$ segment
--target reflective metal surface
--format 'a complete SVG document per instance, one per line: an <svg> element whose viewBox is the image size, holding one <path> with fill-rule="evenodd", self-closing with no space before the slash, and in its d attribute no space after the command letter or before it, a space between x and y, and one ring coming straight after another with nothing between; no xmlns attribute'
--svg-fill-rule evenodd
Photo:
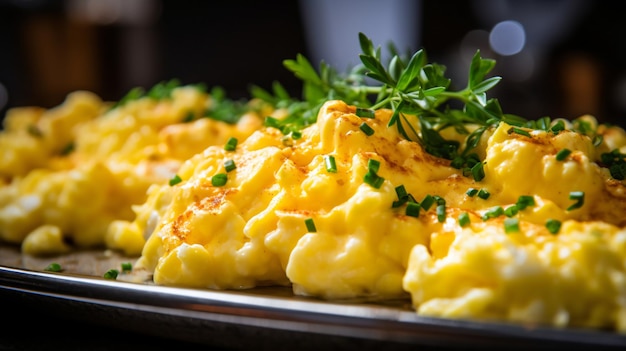
<svg viewBox="0 0 626 351"><path fill-rule="evenodd" d="M6 295L42 309L55 310L74 319L146 334L238 349L263 346L274 349L318 349L323 346L338 349L377 349L391 347L395 349L415 349L416 345L433 349L502 347L517 349L563 347L626 348L626 336L611 332L567 329L557 329L533 326L420 317L411 310L409 299L380 303L357 301L327 301L295 296L285 287L258 288L244 291L216 291L156 286L149 283L109 280L94 276L66 273L53 273L0 265L0 296Z"/></svg>

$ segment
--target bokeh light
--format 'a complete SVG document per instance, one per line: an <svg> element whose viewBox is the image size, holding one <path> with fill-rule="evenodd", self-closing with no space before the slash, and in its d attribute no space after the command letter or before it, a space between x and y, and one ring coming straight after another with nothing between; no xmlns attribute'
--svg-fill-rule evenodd
<svg viewBox="0 0 626 351"><path fill-rule="evenodd" d="M500 55L507 56L518 54L523 50L526 42L526 34L523 26L519 22L508 20L500 22L494 26L490 33L489 40L491 46L494 51Z"/></svg>

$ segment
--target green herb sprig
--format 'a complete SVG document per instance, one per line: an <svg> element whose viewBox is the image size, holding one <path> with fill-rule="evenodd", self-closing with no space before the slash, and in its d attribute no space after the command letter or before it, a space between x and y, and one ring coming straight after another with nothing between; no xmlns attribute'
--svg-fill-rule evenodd
<svg viewBox="0 0 626 351"><path fill-rule="evenodd" d="M266 90L254 84L250 91L252 96L268 103L277 108L287 108L287 117L280 120L270 117L266 118L265 125L279 129L285 135L297 134L303 128L316 122L318 113L323 104L328 100L337 99L345 101L346 103L366 108L372 105L369 97L374 91L367 87L362 66L355 66L347 76L343 76L330 66L322 61L319 67L319 73L304 55L298 54L295 60L290 59L283 61L284 66L303 82L302 91L302 99L292 97L279 82L273 82L271 91Z"/></svg>
<svg viewBox="0 0 626 351"><path fill-rule="evenodd" d="M404 138L420 143L429 154L450 160L451 166L461 170L464 175L480 181L485 177L484 163L473 150L478 146L485 132L504 122L510 125L509 133L532 138L531 130L540 130L556 135L567 129L590 137L594 146L598 146L604 141L595 124L582 118L575 120L570 124L561 119L553 120L547 116L534 120L529 120L513 114L504 113L497 98L487 98L487 93L501 81L500 76L489 76L496 64L495 60L482 57L478 49L472 58L465 87L459 89L453 88L444 65L428 62L426 51L422 49L411 55L400 55L390 43L391 58L383 63L381 51L365 34L359 32L358 37L361 50L360 63L343 74L322 61L317 69L300 53L295 58L283 61L283 65L303 82L301 97L293 97L281 83L274 81L269 91L253 84L250 89L251 96L260 101L260 105L245 100L235 101L228 98L222 88L216 86L209 92L213 103L204 113L204 117L235 124L244 113L251 111L260 111L259 106L270 106L287 111L286 117L281 119L266 116L265 126L278 129L285 135L283 142L288 145L302 137L301 130L316 122L320 108L329 100L340 100L357 107L356 114L362 118L375 118L375 110L383 108L390 109L394 112L387 126L395 127ZM141 98L162 99L171 98L171 92L181 84L177 79L159 83L146 92L141 88L133 88L113 108ZM626 178L626 169L621 155L606 155L620 158L609 165L613 178L620 180ZM463 146L459 141L447 139L442 131L450 127L466 137ZM182 118L182 122L189 122L202 115L191 112ZM363 133L373 135L367 124L362 125ZM197 88L206 93L207 87L198 83ZM563 158L565 154L561 153L558 158Z"/></svg>
<svg viewBox="0 0 626 351"><path fill-rule="evenodd" d="M328 99L339 99L356 106L359 112L384 108L394 110L388 126L395 126L404 138L420 143L429 154L455 161L452 166L464 170L464 174L481 180L484 175L481 161L470 151L477 146L483 133L489 128L496 126L501 121L520 127L525 125L526 120L517 116L503 113L497 99L487 99L486 93L500 81L501 77L486 77L496 64L494 60L482 58L478 50L472 59L466 88L457 91L450 88L450 80L445 75L445 66L427 62L426 51L420 50L407 59L395 52L388 64L382 62L380 47L375 47L372 41L363 33L359 33L359 41L362 52L359 56L362 64L356 66L344 77L322 61L318 72L302 54L295 59L284 61L284 65L303 81L303 101L298 102L290 96L280 84L274 83L272 93L255 86L251 94L275 106L289 108L289 115L285 120L268 119L265 124L280 129L285 135L314 123L320 108ZM450 126L459 132L468 135L466 143L463 147L455 140L446 140L440 132ZM462 106L453 108L453 104Z"/></svg>
<svg viewBox="0 0 626 351"><path fill-rule="evenodd" d="M597 147L603 140L592 124L582 119L577 120L569 127L560 119L553 120L546 116L531 121L513 114L504 113L497 98L487 98L487 93L500 82L501 76L488 76L496 65L495 60L482 57L478 49L471 60L466 86L458 90L452 89L451 80L445 76L446 66L428 62L426 52L422 49L411 55L402 56L390 45L392 56L388 62L383 62L381 51L365 34L359 33L358 37L361 50L360 63L344 74L340 74L322 60L317 70L301 53L295 59L283 61L284 66L303 82L302 99L292 97L280 83L274 81L270 92L258 86L252 86L251 95L277 108L287 108L287 118L281 119L267 117L264 125L279 129L285 136L297 139L302 128L315 123L319 110L326 101L336 99L357 107L357 115L363 118L374 118L373 111L383 108L391 109L393 113L387 126L396 127L403 138L420 143L428 153L451 161L451 166L462 170L463 174L480 181L485 177L483 162L473 150L478 146L484 133L504 122L512 126L509 132L532 138L531 130L541 130L555 135L567 129L589 136ZM455 140L446 139L441 131L453 127L457 132L467 136L464 145Z"/></svg>
<svg viewBox="0 0 626 351"><path fill-rule="evenodd" d="M236 124L242 116L252 108L247 103L244 99L238 100L229 99L224 89L219 86L211 88L210 94L212 103L208 109L204 113L205 117L208 118L224 122L230 124Z"/></svg>
<svg viewBox="0 0 626 351"><path fill-rule="evenodd" d="M425 50L418 50L408 61L395 54L387 65L382 64L380 48L375 48L371 40L360 32L359 40L362 51L360 58L366 70L364 75L381 83L376 90L369 88L378 95L371 109L388 108L394 110L388 126L396 126L398 130L406 139L420 142L427 152L433 155L455 161L453 164L459 169L469 168L473 177L481 179L483 175L476 159L470 152L478 145L483 132L503 121L514 126L522 126L527 122L523 118L508 114L504 114L497 99L487 99L486 93L500 81L500 77L486 77L496 64L494 60L481 58L479 50L474 55L471 64L466 88L456 91L451 89L451 81L445 75L445 66L428 62ZM461 147L457 141L445 139L440 132L451 126L460 133L468 135L465 146ZM460 104L461 108L454 108L452 103ZM468 125L472 125L476 128L471 130Z"/></svg>
<svg viewBox="0 0 626 351"><path fill-rule="evenodd" d="M622 180L626 179L626 154L621 153L619 149L615 149L610 152L604 153L601 154L601 161L603 166L609 169L611 175L614 179L618 180Z"/></svg>
<svg viewBox="0 0 626 351"><path fill-rule="evenodd" d="M158 100L171 98L171 94L174 89L180 86L180 81L176 79L172 79L168 81L164 81L160 82L155 85L147 92L141 87L135 87L133 88L115 104L111 108L111 110L122 106L128 103L128 102L138 100L144 97L148 97L155 100Z"/></svg>

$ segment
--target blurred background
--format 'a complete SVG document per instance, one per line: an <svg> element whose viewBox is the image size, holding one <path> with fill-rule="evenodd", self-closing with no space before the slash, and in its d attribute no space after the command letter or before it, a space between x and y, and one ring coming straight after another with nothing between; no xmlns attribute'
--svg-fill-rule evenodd
<svg viewBox="0 0 626 351"><path fill-rule="evenodd" d="M583 0L431 0L283 0L267 2L242 1L154 0L0 0L0 116L10 107L32 105L49 108L61 104L67 94L76 90L91 90L106 100L116 101L134 86L150 87L158 82L175 78L186 84L197 83L223 87L231 98L247 98L250 83L269 88L274 80L279 81L295 95L299 95L301 84L281 62L302 53L316 65L323 59L341 72L358 61L358 31L363 32L384 48L391 39L401 52L424 48L430 61L446 65L448 74L458 89L464 87L471 58L478 48L483 56L497 60L493 75L502 75L503 81L488 95L499 99L504 111L535 119L544 116L571 118L590 113L604 122L626 125L626 22L619 2Z"/></svg>

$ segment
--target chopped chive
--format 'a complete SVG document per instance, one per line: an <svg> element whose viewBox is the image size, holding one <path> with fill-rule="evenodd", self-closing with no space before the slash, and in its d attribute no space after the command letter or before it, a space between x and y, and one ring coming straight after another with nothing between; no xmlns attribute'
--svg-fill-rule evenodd
<svg viewBox="0 0 626 351"><path fill-rule="evenodd" d="M466 193L469 197L473 197L478 194L479 190L474 188L469 188Z"/></svg>
<svg viewBox="0 0 626 351"><path fill-rule="evenodd" d="M594 147L597 147L601 145L604 139L603 140L603 135L595 135L592 140L592 143Z"/></svg>
<svg viewBox="0 0 626 351"><path fill-rule="evenodd" d="M601 154L601 159L602 163L609 165L621 159L623 159L623 155L621 154L619 149L615 149L610 152Z"/></svg>
<svg viewBox="0 0 626 351"><path fill-rule="evenodd" d="M485 178L485 174L482 161L472 166L471 171L473 177L476 181L480 181Z"/></svg>
<svg viewBox="0 0 626 351"><path fill-rule="evenodd" d="M464 159L468 167L473 167L476 163L480 163L481 162L479 157L475 152L464 157Z"/></svg>
<svg viewBox="0 0 626 351"><path fill-rule="evenodd" d="M409 202L415 203L419 205L412 195L407 193L406 188L402 185L399 186L395 188L395 189L398 200L393 202L392 204L392 208L396 208L401 206L406 203Z"/></svg>
<svg viewBox="0 0 626 351"><path fill-rule="evenodd" d="M440 223L445 221L446 213L446 205L444 204L438 204L436 208L436 212L438 220Z"/></svg>
<svg viewBox="0 0 626 351"><path fill-rule="evenodd" d="M398 199L402 199L408 196L408 194L404 186L405 185L400 185L395 188L395 189Z"/></svg>
<svg viewBox="0 0 626 351"><path fill-rule="evenodd" d="M436 201L434 197L430 195L426 195L424 199L423 199L421 203L421 207L426 211L428 211L430 208L435 202Z"/></svg>
<svg viewBox="0 0 626 351"><path fill-rule="evenodd" d="M519 232L520 228L519 227L519 219L517 218L508 218L504 220L504 225L505 233L510 233Z"/></svg>
<svg viewBox="0 0 626 351"><path fill-rule="evenodd" d="M508 217L512 217L516 215L519 211L519 207L517 205L513 205L508 207L504 210L504 214Z"/></svg>
<svg viewBox="0 0 626 351"><path fill-rule="evenodd" d="M227 179L227 174L223 173L221 173L214 175L211 179L211 181L212 185L216 187L223 186L227 183L228 177Z"/></svg>
<svg viewBox="0 0 626 351"><path fill-rule="evenodd" d="M519 210L523 210L528 207L531 206L535 206L535 201L533 196L527 195L521 195L518 199L516 203L516 207L517 206Z"/></svg>
<svg viewBox="0 0 626 351"><path fill-rule="evenodd" d="M356 115L360 117L367 118L374 118L375 116L375 111L371 109L365 108L361 108L357 107L356 111Z"/></svg>
<svg viewBox="0 0 626 351"><path fill-rule="evenodd" d="M360 126L359 128L368 136L369 136L373 135L375 131L366 123L364 121Z"/></svg>
<svg viewBox="0 0 626 351"><path fill-rule="evenodd" d="M432 197L437 201L435 202L439 205L444 205L446 204L446 200L443 198L439 196L436 195Z"/></svg>
<svg viewBox="0 0 626 351"><path fill-rule="evenodd" d="M370 159L368 160L368 164L367 166L369 171L374 173L378 172L378 171L380 167L380 161L374 159Z"/></svg>
<svg viewBox="0 0 626 351"><path fill-rule="evenodd" d="M324 157L325 165L327 172L332 173L336 173L337 171L336 162L334 156L330 155L325 155Z"/></svg>
<svg viewBox="0 0 626 351"><path fill-rule="evenodd" d="M226 172L230 172L236 169L236 164L235 166L234 160L230 159L224 162L224 167L226 171Z"/></svg>
<svg viewBox="0 0 626 351"><path fill-rule="evenodd" d="M515 127L511 127L507 132L509 134L514 133L528 137L531 137L530 133L527 131L523 129Z"/></svg>
<svg viewBox="0 0 626 351"><path fill-rule="evenodd" d="M601 154L601 160L603 164L603 167L608 168L612 177L618 180L622 180L626 179L626 159L625 161L626 154L622 154L619 149L615 149L610 152L604 153Z"/></svg>
<svg viewBox="0 0 626 351"><path fill-rule="evenodd" d="M536 121L537 130L538 129L540 129L546 131L549 129L550 119L549 117L542 117Z"/></svg>
<svg viewBox="0 0 626 351"><path fill-rule="evenodd" d="M368 184L377 189L381 187L384 182L384 178L379 176L377 173L380 167L380 161L373 159L368 159L368 171L364 177L364 181Z"/></svg>
<svg viewBox="0 0 626 351"><path fill-rule="evenodd" d="M485 200L489 198L491 194L490 193L490 192L484 189L480 189L480 190L477 195L480 198Z"/></svg>
<svg viewBox="0 0 626 351"><path fill-rule="evenodd" d="M399 200L395 201L393 201L392 206L392 208L397 208L403 205L408 202L408 197L403 197L405 198L400 198Z"/></svg>
<svg viewBox="0 0 626 351"><path fill-rule="evenodd" d="M292 131L293 132L290 132L291 137L294 141L295 140L301 139L302 135L303 134L299 131Z"/></svg>
<svg viewBox="0 0 626 351"><path fill-rule="evenodd" d="M559 161L563 161L570 155L572 151L566 148L564 148L557 152L556 156L556 160Z"/></svg>
<svg viewBox="0 0 626 351"><path fill-rule="evenodd" d="M307 218L305 221L305 226L306 224L307 231L312 233L316 232L316 227L313 219L311 218Z"/></svg>
<svg viewBox="0 0 626 351"><path fill-rule="evenodd" d="M608 167L611 175L614 179L620 180L624 180L626 177L626 162L623 160L613 164Z"/></svg>
<svg viewBox="0 0 626 351"><path fill-rule="evenodd" d="M550 129L554 134L558 134L561 131L565 129L565 125L563 121L560 120L556 122Z"/></svg>
<svg viewBox="0 0 626 351"><path fill-rule="evenodd" d="M580 191L573 191L575 192L570 192L569 197L570 200L576 200L576 202L567 208L567 211L569 211L580 208L583 206L584 202L584 192Z"/></svg>
<svg viewBox="0 0 626 351"><path fill-rule="evenodd" d="M172 186L173 186L181 182L182 182L182 180L179 175L175 174L174 177L169 180L169 185Z"/></svg>
<svg viewBox="0 0 626 351"><path fill-rule="evenodd" d="M405 214L408 216L415 217L419 217L420 211L420 204L413 202L408 202L406 208Z"/></svg>
<svg viewBox="0 0 626 351"><path fill-rule="evenodd" d="M460 169L464 166L466 162L465 158L464 158L460 156L456 156L451 162L450 166L456 169Z"/></svg>
<svg viewBox="0 0 626 351"><path fill-rule="evenodd" d="M61 272L62 270L62 268L60 264L58 263L50 263L45 269L45 271L56 272Z"/></svg>
<svg viewBox="0 0 626 351"><path fill-rule="evenodd" d="M458 218L458 222L461 227L465 227L470 224L470 218L468 213L466 212L464 212L460 214Z"/></svg>
<svg viewBox="0 0 626 351"><path fill-rule="evenodd" d="M578 119L573 120L573 130L585 135L589 135L590 132L594 132L596 130L595 129L590 122L586 121L581 118L576 118Z"/></svg>
<svg viewBox="0 0 626 351"><path fill-rule="evenodd" d="M385 178L378 176L375 172L371 171L369 171L365 174L364 178L364 182L377 189L381 187L384 182Z"/></svg>
<svg viewBox="0 0 626 351"><path fill-rule="evenodd" d="M554 219L550 219L546 222L545 226L551 234L557 234L559 231L561 227L561 222L558 220Z"/></svg>
<svg viewBox="0 0 626 351"><path fill-rule="evenodd" d="M224 150L229 151L233 151L236 149L238 142L238 141L236 138L232 137L230 137L227 141L225 145Z"/></svg>
<svg viewBox="0 0 626 351"><path fill-rule="evenodd" d="M504 214L504 212L503 208L499 206L496 206L491 208L484 213L481 220L485 221L489 219L498 217Z"/></svg>
<svg viewBox="0 0 626 351"><path fill-rule="evenodd" d="M280 123L278 119L274 117L268 116L266 116L264 122L264 126L280 129Z"/></svg>
<svg viewBox="0 0 626 351"><path fill-rule="evenodd" d="M130 272L132 269L132 264L129 262L123 262L125 263L121 263L121 268L123 272Z"/></svg>
<svg viewBox="0 0 626 351"><path fill-rule="evenodd" d="M110 279L115 280L117 277L119 273L119 271L115 269L111 269L106 272L105 272L103 277L106 279Z"/></svg>

